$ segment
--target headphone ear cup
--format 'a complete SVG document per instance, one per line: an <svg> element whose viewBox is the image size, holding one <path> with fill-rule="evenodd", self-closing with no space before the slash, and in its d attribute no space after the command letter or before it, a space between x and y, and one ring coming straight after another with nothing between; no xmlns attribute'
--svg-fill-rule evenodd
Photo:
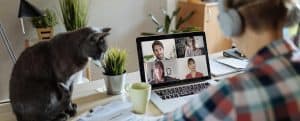
<svg viewBox="0 0 300 121"><path fill-rule="evenodd" d="M230 9L225 12L226 11L221 11L218 17L218 19L221 29L226 36L231 37L240 35L243 29L242 19L240 15L237 10L232 9Z"/></svg>

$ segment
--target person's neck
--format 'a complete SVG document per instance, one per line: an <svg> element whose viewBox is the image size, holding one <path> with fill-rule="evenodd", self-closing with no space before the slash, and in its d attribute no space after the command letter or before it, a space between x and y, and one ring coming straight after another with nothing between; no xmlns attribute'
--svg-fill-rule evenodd
<svg viewBox="0 0 300 121"><path fill-rule="evenodd" d="M258 51L272 42L283 38L282 32L280 31L263 31L259 33L258 33L251 31L250 30L249 34L245 35L241 41L243 41L243 46L242 46L245 51L243 53L249 58L253 58L251 57L255 56Z"/></svg>

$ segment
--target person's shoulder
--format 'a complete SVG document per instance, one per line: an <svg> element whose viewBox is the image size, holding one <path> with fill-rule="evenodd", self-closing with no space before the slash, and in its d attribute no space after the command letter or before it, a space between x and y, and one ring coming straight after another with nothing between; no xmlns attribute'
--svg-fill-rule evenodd
<svg viewBox="0 0 300 121"><path fill-rule="evenodd" d="M227 79L230 84L233 87L237 87L237 89L242 90L247 90L247 88L250 88L244 85L249 85L253 86L255 85L256 86L252 88L264 87L266 83L268 85L273 85L279 82L274 80L283 79L282 81L292 76L288 66L282 61L287 59L274 59L274 58L266 60L260 64L254 65L249 66L244 72L232 77L228 78Z"/></svg>
<svg viewBox="0 0 300 121"><path fill-rule="evenodd" d="M204 54L203 50L200 48L196 48L194 51L195 55L199 55Z"/></svg>
<svg viewBox="0 0 300 121"><path fill-rule="evenodd" d="M295 73L290 71L299 70L300 64L300 51L293 51L295 52L290 52L282 55L269 58L268 58L259 64L251 65L253 66L249 68L248 71L257 75L265 75L270 76L274 75L283 77L284 78L288 78L284 76L286 76ZM298 74L300 74L300 71L298 71ZM255 73L257 72L262 72L260 73ZM279 75L277 74L282 73ZM285 73L284 74L284 75L281 74Z"/></svg>
<svg viewBox="0 0 300 121"><path fill-rule="evenodd" d="M228 78L223 78L225 79L218 80L218 84L220 84L220 83L224 86L228 87L229 88L233 91L237 91L241 93L245 92L251 88L252 89L258 88L262 86L257 85L255 84L259 83L259 81L253 73L249 72L244 72Z"/></svg>
<svg viewBox="0 0 300 121"><path fill-rule="evenodd" d="M189 73L187 74L186 74L185 78L186 76L186 80L187 79L191 78L191 74Z"/></svg>

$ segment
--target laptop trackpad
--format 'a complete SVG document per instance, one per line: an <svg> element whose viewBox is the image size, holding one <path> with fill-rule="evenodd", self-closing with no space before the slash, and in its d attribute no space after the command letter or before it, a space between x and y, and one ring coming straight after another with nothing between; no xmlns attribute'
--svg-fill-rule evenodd
<svg viewBox="0 0 300 121"><path fill-rule="evenodd" d="M154 91L152 91L151 96L151 100L156 107L163 113L166 113L171 112L185 104L185 103L193 97L197 96L195 95L191 95L178 98L168 99L163 100L163 99L158 96Z"/></svg>

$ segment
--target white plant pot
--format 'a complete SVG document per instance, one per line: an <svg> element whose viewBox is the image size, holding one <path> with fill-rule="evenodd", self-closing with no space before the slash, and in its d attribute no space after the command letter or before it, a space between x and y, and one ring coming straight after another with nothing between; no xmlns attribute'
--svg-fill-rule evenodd
<svg viewBox="0 0 300 121"><path fill-rule="evenodd" d="M107 94L112 95L117 95L122 93L123 92L126 79L126 73L125 73L121 75L104 75L106 76L105 83L106 88L107 92Z"/></svg>

